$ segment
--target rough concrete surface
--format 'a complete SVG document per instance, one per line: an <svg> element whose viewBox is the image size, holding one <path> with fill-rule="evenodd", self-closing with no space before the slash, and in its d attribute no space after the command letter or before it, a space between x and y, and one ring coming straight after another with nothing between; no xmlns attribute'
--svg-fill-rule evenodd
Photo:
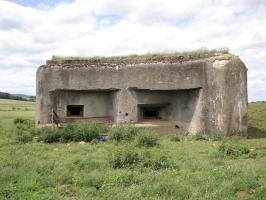
<svg viewBox="0 0 266 200"><path fill-rule="evenodd" d="M159 121L161 120L170 122L178 130L189 134L218 132L222 132L228 135L235 134L246 135L247 131L247 70L244 64L238 57L230 55L220 55L202 59L180 62L168 62L144 63L116 65L114 63L98 65L86 64L86 61L60 62L47 62L47 64L40 67L37 72L37 105L36 124L42 125L51 123L51 114L53 109L62 119L67 119L67 105L84 105L83 115L75 118L82 118L91 119L100 118L105 119L114 123L124 122L133 123L139 123L146 120L150 117Z"/></svg>

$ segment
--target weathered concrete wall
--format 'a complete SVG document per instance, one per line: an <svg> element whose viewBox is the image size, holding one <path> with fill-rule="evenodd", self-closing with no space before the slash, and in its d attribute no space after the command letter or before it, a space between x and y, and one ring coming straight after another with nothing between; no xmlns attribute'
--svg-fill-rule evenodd
<svg viewBox="0 0 266 200"><path fill-rule="evenodd" d="M137 104L147 105L152 104L165 104L166 106L162 109L163 118L172 121L184 130L194 130L191 132L199 132L201 131L196 124L192 122L194 116L198 115L196 112L196 108L198 104L199 98L200 89L190 89L186 90L164 91L149 91L151 90L145 91L146 90L135 91L137 98Z"/></svg>
<svg viewBox="0 0 266 200"><path fill-rule="evenodd" d="M37 109L36 122L40 124L50 123L50 114L52 109L56 107L61 116L65 115L63 108L66 104L83 103L87 106L92 106L95 99L99 100L98 104L95 104L94 111L91 110L87 116L90 116L107 114L113 118L114 122L137 122L139 119L139 111L138 104L144 103L169 102L169 108L166 108L165 113L170 112L167 118L179 124L185 130L191 133L201 132L206 133L217 131L223 132L227 134L240 134L245 135L247 130L247 95L246 70L245 66L238 57L219 57L190 61L182 63L163 63L141 64L111 67L95 67L83 65L69 65L55 64L51 66L45 65L40 67L37 72ZM56 91L65 91L64 95L59 98L63 98L61 108L59 105L55 106L55 98ZM70 97L73 93L80 94L76 97ZM103 96L95 94L100 91L103 92Z"/></svg>
<svg viewBox="0 0 266 200"><path fill-rule="evenodd" d="M215 132L217 131L226 133L227 135L236 134L245 135L247 132L247 103L248 105L247 96L247 70L243 62L237 57L234 57L230 59L218 59L211 62L207 62L205 68L206 77L204 85L203 95L203 99L206 103L202 103L203 109L202 116L209 120L203 120L204 124L204 132Z"/></svg>
<svg viewBox="0 0 266 200"><path fill-rule="evenodd" d="M74 91L64 90L61 90L53 92L53 96L54 98L52 102L54 103L53 107L59 116L63 117L67 116L67 105L84 105L84 118L108 118L113 119L113 115L114 111L113 106L113 92L94 91Z"/></svg>

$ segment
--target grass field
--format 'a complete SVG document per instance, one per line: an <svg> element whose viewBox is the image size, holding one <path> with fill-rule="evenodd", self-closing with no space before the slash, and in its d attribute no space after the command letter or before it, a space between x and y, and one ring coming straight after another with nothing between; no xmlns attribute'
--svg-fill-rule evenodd
<svg viewBox="0 0 266 200"><path fill-rule="evenodd" d="M134 142L114 142L110 141L80 144L79 142L46 144L38 142L33 142L22 144L16 143L16 128L13 123L14 118L20 117L34 119L34 103L14 101L0 100L0 199L105 199L208 199L266 199L266 104L252 103L249 107L249 139L239 138L230 138L220 141L197 140L183 137L181 141L175 141L166 136L160 136L159 144L154 147L138 147ZM220 155L218 149L223 144L243 145L249 149L249 153L234 157ZM122 167L114 167L114 158L122 160ZM129 155L126 160L122 158Z"/></svg>

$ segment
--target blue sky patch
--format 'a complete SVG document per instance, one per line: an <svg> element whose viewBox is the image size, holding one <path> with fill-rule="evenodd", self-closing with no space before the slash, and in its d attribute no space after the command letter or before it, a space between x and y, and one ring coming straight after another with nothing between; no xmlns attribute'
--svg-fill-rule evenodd
<svg viewBox="0 0 266 200"><path fill-rule="evenodd" d="M56 5L57 4L61 2L73 2L73 0L10 0L8 1L12 2L25 6L35 7L34 8L38 7L38 5L43 4L50 6Z"/></svg>
<svg viewBox="0 0 266 200"><path fill-rule="evenodd" d="M96 28L98 29L105 28L109 26L111 26L117 23L124 18L122 18L122 17L118 15L112 14L101 15L93 14L97 21L97 26Z"/></svg>
<svg viewBox="0 0 266 200"><path fill-rule="evenodd" d="M185 17L178 21L174 23L175 26L180 27L185 27L189 24L193 22L195 20L193 16L188 16L186 17Z"/></svg>

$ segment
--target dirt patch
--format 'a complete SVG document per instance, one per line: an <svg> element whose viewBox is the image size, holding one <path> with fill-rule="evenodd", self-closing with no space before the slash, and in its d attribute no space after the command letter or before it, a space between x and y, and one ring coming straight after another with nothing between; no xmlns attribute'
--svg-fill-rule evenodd
<svg viewBox="0 0 266 200"><path fill-rule="evenodd" d="M57 188L62 189L63 189L66 196L74 196L73 190L73 186L70 184L65 184L57 186Z"/></svg>
<svg viewBox="0 0 266 200"><path fill-rule="evenodd" d="M238 191L237 193L236 191L236 196L240 198L245 198L249 196L249 193L246 191Z"/></svg>

